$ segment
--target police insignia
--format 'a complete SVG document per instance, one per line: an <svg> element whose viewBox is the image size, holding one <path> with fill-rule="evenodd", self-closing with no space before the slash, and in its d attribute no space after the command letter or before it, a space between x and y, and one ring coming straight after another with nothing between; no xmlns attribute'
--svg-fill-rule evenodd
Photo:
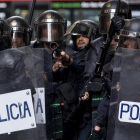
<svg viewBox="0 0 140 140"><path fill-rule="evenodd" d="M13 26L17 25L17 21L15 20L13 20L11 24L13 25L11 26Z"/></svg>
<svg viewBox="0 0 140 140"><path fill-rule="evenodd" d="M120 83L118 81L116 86L117 90L118 92L120 89Z"/></svg>
<svg viewBox="0 0 140 140"><path fill-rule="evenodd" d="M45 16L48 18L51 18L51 13L49 13Z"/></svg>
<svg viewBox="0 0 140 140"><path fill-rule="evenodd" d="M106 6L107 8L111 7L111 3L109 2Z"/></svg>
<svg viewBox="0 0 140 140"><path fill-rule="evenodd" d="M130 21L128 22L126 22L125 27L129 27L131 23Z"/></svg>

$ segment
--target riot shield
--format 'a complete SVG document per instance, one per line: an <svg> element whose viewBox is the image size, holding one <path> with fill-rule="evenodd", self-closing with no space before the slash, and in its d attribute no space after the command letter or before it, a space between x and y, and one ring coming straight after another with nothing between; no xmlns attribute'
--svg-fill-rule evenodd
<svg viewBox="0 0 140 140"><path fill-rule="evenodd" d="M46 49L42 48L35 48L31 49L33 50L34 68L36 73L37 85L36 90L37 88L38 94L43 88L44 92L44 96L45 98L44 100L42 96L42 99L39 93L39 98L42 104L42 106L38 105L41 111L41 106L44 114L43 120L40 124L40 122L37 123L37 126L41 126L41 123L43 123L46 119L45 126L47 140L55 139L55 135L58 134L58 131L55 131L54 128L54 122L55 120L54 115L54 111L56 108L57 104L53 104L54 96L55 86L58 85L53 82L53 75L52 66L54 62L53 62L54 60L52 58L52 52L50 52ZM38 118L38 120L41 120L42 118L39 118L39 115ZM44 108L43 106L44 104ZM45 103L44 101L45 100Z"/></svg>
<svg viewBox="0 0 140 140"><path fill-rule="evenodd" d="M45 113L45 107L44 103L45 105L44 88L44 83L43 78L40 78L40 80L38 80L38 74L36 70L36 62L34 58L35 58L34 55L34 51L28 46L26 47L22 47L15 49L18 50L20 52L24 53L24 57L25 57L24 61L25 65L25 70L28 77L30 77L31 81L32 81L33 85L35 88L36 93L33 95L34 99L34 111L36 120L37 130L37 135L39 140L41 139L42 140L46 140L46 132L45 128L46 122L45 115L44 111ZM39 82L42 86L39 88L38 89L39 85L38 87ZM41 68L40 66L40 69L43 69L44 65L43 64Z"/></svg>
<svg viewBox="0 0 140 140"><path fill-rule="evenodd" d="M15 49L8 49L10 50L5 50L0 52L0 60L1 58L0 65L0 83L1 81L0 88L0 102L1 106L0 111L0 124L1 122L0 129L0 140L39 140L36 125L34 113L33 106L32 96L35 92L32 82L30 78L26 73L25 68L25 54Z"/></svg>
<svg viewBox="0 0 140 140"><path fill-rule="evenodd" d="M140 85L139 87L140 79L140 50L132 49L119 48L116 53L115 56L114 61L114 65L112 81L111 97L109 115L109 119L107 136L107 140L138 140L140 136L139 131L140 117L139 113L140 109L140 96L139 98L140 91Z"/></svg>

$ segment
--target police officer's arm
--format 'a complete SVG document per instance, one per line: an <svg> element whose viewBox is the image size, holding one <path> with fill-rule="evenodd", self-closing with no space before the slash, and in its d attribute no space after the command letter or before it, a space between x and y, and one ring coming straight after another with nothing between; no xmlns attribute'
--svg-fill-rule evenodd
<svg viewBox="0 0 140 140"><path fill-rule="evenodd" d="M73 59L64 52L61 52L61 53L60 57L56 57L53 53L53 57L59 61L59 66L57 65L59 68L57 69L64 68L68 68L74 73L79 75L84 72L84 69L85 65L84 61L76 60ZM53 67L54 68L56 65L53 66Z"/></svg>
<svg viewBox="0 0 140 140"><path fill-rule="evenodd" d="M97 112L97 116L96 125L94 126L97 126L93 128L96 130L98 130L100 126L101 128L103 125L107 120L109 111L110 99L107 95L105 95L102 100L100 104L99 105Z"/></svg>
<svg viewBox="0 0 140 140"><path fill-rule="evenodd" d="M53 54L53 56L56 60L57 58L57 62L53 65L52 70L55 72L59 70L61 68L67 68L67 65L71 65L71 64L73 61L73 59L68 56L65 52L61 52L61 55L58 57L54 55L56 54ZM63 62L66 62L67 64L66 66Z"/></svg>
<svg viewBox="0 0 140 140"><path fill-rule="evenodd" d="M59 61L64 62L68 65L71 65L73 61L73 59L68 56L63 50L58 58L58 56L54 56L56 55L53 53L53 57Z"/></svg>

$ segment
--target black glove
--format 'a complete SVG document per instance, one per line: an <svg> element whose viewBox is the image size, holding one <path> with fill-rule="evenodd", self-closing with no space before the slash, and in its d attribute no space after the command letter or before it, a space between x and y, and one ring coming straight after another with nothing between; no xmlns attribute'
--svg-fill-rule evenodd
<svg viewBox="0 0 140 140"><path fill-rule="evenodd" d="M124 19L120 18L122 17L116 16L118 17L113 17L111 20L111 25L109 26L111 26L109 30L109 34L112 36L113 34L114 36L116 32L119 36L120 31L123 27L125 23Z"/></svg>
<svg viewBox="0 0 140 140"><path fill-rule="evenodd" d="M91 135L89 140L101 140L102 139L102 135L101 130L99 131L93 130L93 131L92 135Z"/></svg>

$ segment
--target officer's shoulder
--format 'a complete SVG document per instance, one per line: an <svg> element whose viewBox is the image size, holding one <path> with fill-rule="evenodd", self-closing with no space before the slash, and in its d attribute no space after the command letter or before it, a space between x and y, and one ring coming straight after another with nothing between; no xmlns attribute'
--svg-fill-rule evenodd
<svg viewBox="0 0 140 140"><path fill-rule="evenodd" d="M90 42L90 46L94 48L95 47L101 45L104 40L105 40L103 36L100 37Z"/></svg>

